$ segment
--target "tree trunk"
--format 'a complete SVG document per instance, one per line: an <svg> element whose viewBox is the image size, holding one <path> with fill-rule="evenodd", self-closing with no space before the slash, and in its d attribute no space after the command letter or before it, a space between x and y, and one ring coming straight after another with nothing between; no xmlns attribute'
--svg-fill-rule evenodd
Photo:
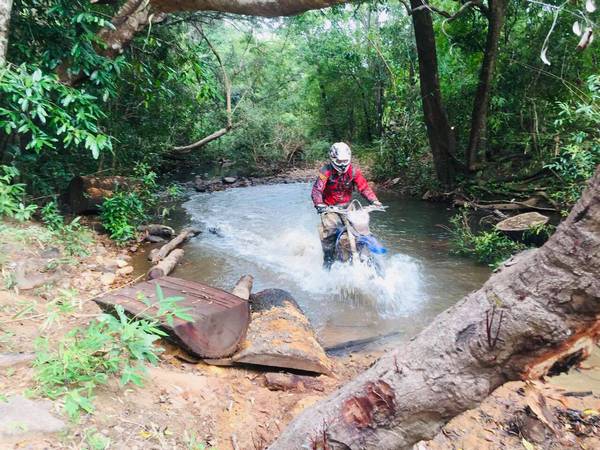
<svg viewBox="0 0 600 450"><path fill-rule="evenodd" d="M465 160L469 170L473 171L477 168L480 152L487 147L487 115L490 95L494 74L495 66L498 54L498 45L501 33L505 20L507 5L507 0L488 0L489 11L487 16L488 18L488 29L485 49L479 77L479 81L474 101L471 124L469 143L466 151Z"/></svg>
<svg viewBox="0 0 600 450"><path fill-rule="evenodd" d="M412 15L419 65L420 84L424 117L438 181L445 187L451 186L454 182L455 170L454 164L455 142L453 131L450 125L442 100L439 81L435 37L431 12L427 9L414 10L423 4L424 0L411 0Z"/></svg>
<svg viewBox="0 0 600 450"><path fill-rule="evenodd" d="M6 60L7 49L8 47L9 29L13 0L0 0L0 65L4 64Z"/></svg>
<svg viewBox="0 0 600 450"><path fill-rule="evenodd" d="M497 387L509 380L533 378L560 373L586 358L600 336L600 165L587 190L550 240L539 249L526 251L509 261L477 291L469 295L436 318L433 323L411 341L388 353L363 374L296 418L269 449L276 450L308 448L317 449L405 449L420 440L432 438L449 419L476 406Z"/></svg>

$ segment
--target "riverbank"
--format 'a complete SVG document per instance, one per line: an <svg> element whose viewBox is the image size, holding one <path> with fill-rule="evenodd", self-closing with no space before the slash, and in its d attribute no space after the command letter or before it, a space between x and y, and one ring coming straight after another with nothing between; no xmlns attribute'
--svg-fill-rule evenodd
<svg viewBox="0 0 600 450"><path fill-rule="evenodd" d="M6 419L0 426L0 448L56 449L61 448L159 448L163 449L238 448L242 449L261 448L273 440L288 422L304 408L319 400L362 371L378 357L379 353L353 354L333 358L335 377L317 376L314 383L289 383L290 376L282 374L279 379L267 378L265 371L235 367L221 368L198 362L178 349L165 343L159 343L163 350L157 366L149 366L143 386L122 385L115 379L98 389L93 400L94 408L77 422L69 422L63 409L63 401L43 401L34 393L37 385L35 363L39 338L47 338L50 349L58 348L66 335L74 329L85 327L102 313L93 301L94 297L139 279L140 268L129 265L131 257L128 251L114 246L102 236L95 234L85 250L90 256L65 257L65 249L52 244L43 226L32 224L23 225L4 223L0 239L4 255L3 271L5 285L0 294L0 408ZM9 283L20 266L26 266L29 285ZM24 397L33 392L31 400Z"/></svg>
<svg viewBox="0 0 600 450"><path fill-rule="evenodd" d="M214 367L197 361L171 345L161 342L162 353L156 366L148 366L143 386L122 385L115 378L96 391L93 410L76 422L68 421L61 401L42 401L35 392L37 384L35 362L38 338L46 337L51 348L56 348L71 330L85 327L102 313L92 300L96 296L134 281L146 270L126 249L116 247L102 235L94 234L84 250L87 256L68 256L65 248L54 243L43 226L5 223L0 234L0 242L4 256L3 264L4 288L0 293L0 409L9 419L0 424L0 448L58 449L63 448L199 449L204 448L233 449L265 449L296 415L360 373L385 352L385 346L332 357L335 377L315 376L310 383L295 382L292 375L280 373L274 377L264 371L247 367ZM515 414L528 416L528 427L544 426L544 419L528 413L529 405L515 398L521 385L510 385L495 392L482 406L455 419L432 441L420 448L498 448L499 443L509 442L519 449L523 431L512 426ZM559 386L576 393L565 407L587 411L583 442L591 449L598 445L597 422L590 422L598 410L598 391L579 393L592 389L572 378L555 380ZM544 433L537 444L535 434L527 434L526 441L545 449L544 443L552 442L552 436ZM510 411L484 420L490 409L503 412L510 405ZM565 394L555 388L552 393L544 391L545 396L552 398ZM575 427L574 418L559 423ZM560 406L552 402L553 411Z"/></svg>

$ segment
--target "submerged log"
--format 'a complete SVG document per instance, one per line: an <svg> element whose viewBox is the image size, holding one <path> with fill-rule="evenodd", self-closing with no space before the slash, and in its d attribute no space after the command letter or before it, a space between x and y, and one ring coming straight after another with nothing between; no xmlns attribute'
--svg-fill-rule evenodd
<svg viewBox="0 0 600 450"><path fill-rule="evenodd" d="M121 176L93 176L77 176L72 179L67 189L67 200L71 209L74 214L92 213L98 213L105 198L111 197L118 189L126 190L130 190L139 186L140 182L134 179Z"/></svg>
<svg viewBox="0 0 600 450"><path fill-rule="evenodd" d="M327 374L332 374L332 365L320 344L308 320L290 294L280 289L268 289L251 296L252 319L248 331L246 340L242 345L239 351L232 358L232 362L299 370Z"/></svg>
<svg viewBox="0 0 600 450"><path fill-rule="evenodd" d="M382 357L374 366L327 398L300 414L269 448L273 450L287 450L305 448L326 449L406 449L422 439L431 439L449 419L476 406L500 385L510 380L536 378L568 368L587 357L600 336L600 167L589 186L570 214L544 246L520 254L491 277L480 290L472 293L440 315L414 339Z"/></svg>
<svg viewBox="0 0 600 450"><path fill-rule="evenodd" d="M243 275L238 281L232 290L232 294L243 299L248 300L250 297L253 284L253 277L250 275Z"/></svg>
<svg viewBox="0 0 600 450"><path fill-rule="evenodd" d="M184 256L184 250L180 249L174 249L166 258L159 262L148 271L147 276L148 280L156 279L170 274L174 269L178 263Z"/></svg>
<svg viewBox="0 0 600 450"><path fill-rule="evenodd" d="M248 302L227 292L196 282L188 281L172 277L164 277L159 279L140 283L117 290L94 300L104 311L113 312L116 305L121 305L130 316L146 317L158 306L156 290L157 284L161 287L164 297L184 297L177 305L189 309L185 312L194 319L189 322L175 317L171 324L165 320L159 323L168 335L169 339L189 352L204 358L220 358L229 356L235 352L245 337L250 317ZM152 306L140 300L140 293Z"/></svg>
<svg viewBox="0 0 600 450"><path fill-rule="evenodd" d="M152 251L150 254L150 258L153 264L156 264L160 261L167 257L170 252L189 239L199 234L201 232L192 228L185 228L173 239L156 251Z"/></svg>

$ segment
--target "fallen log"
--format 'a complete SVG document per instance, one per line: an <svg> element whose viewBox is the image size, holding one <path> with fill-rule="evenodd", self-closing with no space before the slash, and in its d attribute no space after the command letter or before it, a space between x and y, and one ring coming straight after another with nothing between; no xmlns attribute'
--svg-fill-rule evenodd
<svg viewBox="0 0 600 450"><path fill-rule="evenodd" d="M182 258L184 254L184 250L180 249L174 249L166 258L159 262L148 271L147 276L148 280L156 279L170 274Z"/></svg>
<svg viewBox="0 0 600 450"><path fill-rule="evenodd" d="M185 228L174 238L166 244L159 249L155 251L150 252L149 259L155 264L167 257L170 252L189 239L199 234L201 231L191 228Z"/></svg>
<svg viewBox="0 0 600 450"><path fill-rule="evenodd" d="M91 176L78 176L73 178L67 188L67 201L73 213L73 214L94 213L98 213L105 198L111 197L117 190L129 190L134 189L140 186L140 181L131 178L120 176Z"/></svg>
<svg viewBox="0 0 600 450"><path fill-rule="evenodd" d="M521 253L492 276L481 289L469 295L440 315L415 338L383 356L376 364L332 395L301 413L269 448L273 450L288 450L304 448L326 449L406 449L422 439L431 439L448 420L466 410L474 408L496 388L509 380L536 378L570 367L587 357L600 336L600 166L586 190L570 214L543 247Z"/></svg>
<svg viewBox="0 0 600 450"><path fill-rule="evenodd" d="M93 300L104 310L112 314L116 305L121 305L129 316L145 317L153 311L147 304L140 300L140 293L154 307L158 308L156 285L161 287L164 297L184 297L177 305L189 309L185 312L194 319L190 322L177 318L170 323L166 320L160 321L160 326L168 335L168 339L192 354L205 358L222 358L232 355L244 340L250 319L249 302L227 292L197 282L193 282L167 276L159 279L143 282L117 290Z"/></svg>

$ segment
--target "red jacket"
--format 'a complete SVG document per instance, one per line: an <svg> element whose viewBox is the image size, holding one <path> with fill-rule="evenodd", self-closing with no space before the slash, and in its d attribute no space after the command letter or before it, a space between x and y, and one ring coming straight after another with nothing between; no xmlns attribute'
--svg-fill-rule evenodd
<svg viewBox="0 0 600 450"><path fill-rule="evenodd" d="M319 204L334 205L338 205L347 203L351 201L353 190L355 186L362 195L370 202L376 201L377 197L368 184L360 169L351 165L346 172L341 174L334 169L331 164L327 164L320 169L318 177L313 186L311 196L315 206Z"/></svg>

